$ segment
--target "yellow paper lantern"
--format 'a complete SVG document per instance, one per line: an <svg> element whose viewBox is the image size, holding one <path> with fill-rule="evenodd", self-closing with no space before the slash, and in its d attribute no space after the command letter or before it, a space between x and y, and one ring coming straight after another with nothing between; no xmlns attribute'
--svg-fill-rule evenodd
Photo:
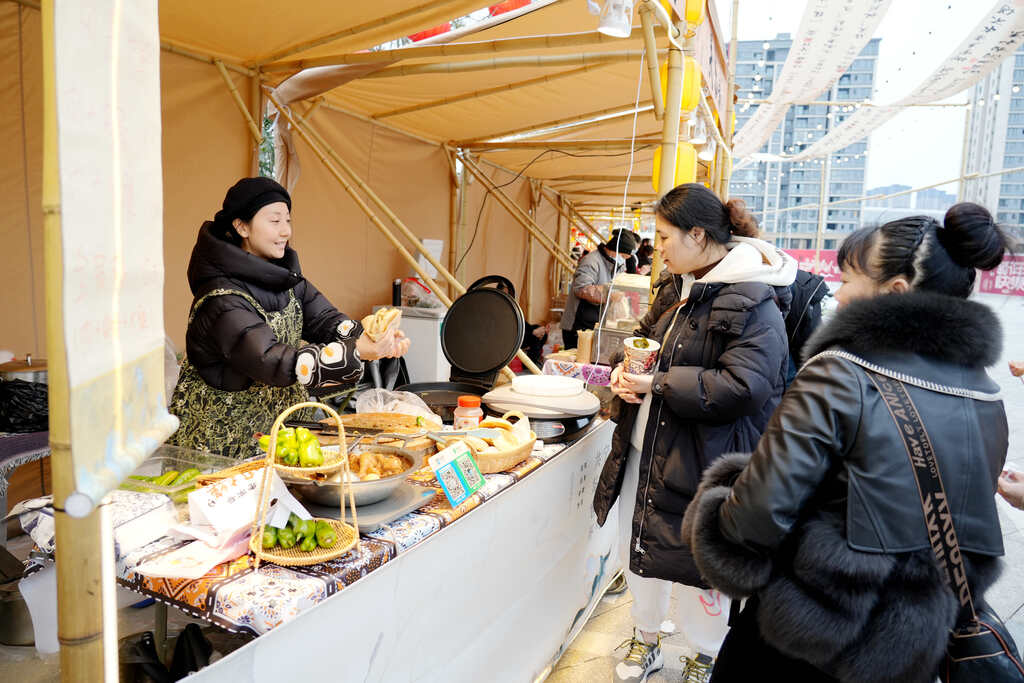
<svg viewBox="0 0 1024 683"><path fill-rule="evenodd" d="M686 0L685 5L685 19L689 24L698 25L703 22L706 12L706 0Z"/></svg>
<svg viewBox="0 0 1024 683"><path fill-rule="evenodd" d="M695 148L688 143L678 143L676 151L675 176L674 187L682 184L695 182L697 175L697 157ZM662 154L662 147L658 146L654 153L652 173L652 184L655 192L659 192L660 169Z"/></svg>
<svg viewBox="0 0 1024 683"><path fill-rule="evenodd" d="M684 57L683 68L682 98L681 111L688 112L692 111L698 106L701 93L702 75L697 61L691 57ZM667 101L668 66L667 62L660 66L660 81L663 101Z"/></svg>

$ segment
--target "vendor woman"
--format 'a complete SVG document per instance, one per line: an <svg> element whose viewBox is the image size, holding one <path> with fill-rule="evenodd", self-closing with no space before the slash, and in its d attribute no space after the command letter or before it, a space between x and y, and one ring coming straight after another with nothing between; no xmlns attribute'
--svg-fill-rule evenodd
<svg viewBox="0 0 1024 683"><path fill-rule="evenodd" d="M203 222L186 272L193 297L186 336L186 355L169 410L181 420L181 426L167 443L241 458L252 451L253 433L269 431L281 411L314 395L326 395L359 381L364 360L402 356L410 343L398 329L374 343L364 334L360 323L339 312L302 274L296 252L287 245L292 233L289 194L280 184L266 177L244 178L231 187L213 221Z"/></svg>

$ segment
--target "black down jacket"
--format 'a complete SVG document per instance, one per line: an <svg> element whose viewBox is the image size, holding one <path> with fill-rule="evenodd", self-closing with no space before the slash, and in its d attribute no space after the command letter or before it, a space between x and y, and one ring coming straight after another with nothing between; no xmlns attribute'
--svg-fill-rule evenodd
<svg viewBox="0 0 1024 683"><path fill-rule="evenodd" d="M255 308L241 296L223 295L208 298L198 309L186 333L186 355L206 383L215 388L230 391L243 391L255 381L274 386L287 386L296 382L296 348L278 341L274 332ZM302 307L303 321L302 339L311 343L335 342L338 325L349 318L340 312L302 275L296 252L288 246L282 259L270 261L248 253L239 247L219 238L210 229L213 223L207 222L201 227L188 267L188 281L195 300L216 289L238 290L250 294L268 314L286 308L291 289ZM360 323L354 321L355 326L348 337L355 340L362 332Z"/></svg>
<svg viewBox="0 0 1024 683"><path fill-rule="evenodd" d="M946 585L935 562L914 473L897 426L862 362L904 383L932 442L973 594L978 601L998 574L1003 544L994 498L996 483L1008 450L1008 426L998 387L983 370L1000 358L1001 332L997 317L982 304L936 294L908 293L880 296L847 304L807 342L807 355L822 354L805 364L785 395L748 464L732 455L711 467L683 526L705 580L735 598L757 594L757 623L764 641L789 657L802 659L844 681L926 681L932 678L958 614L958 600Z"/></svg>
<svg viewBox="0 0 1024 683"><path fill-rule="evenodd" d="M789 305L790 289L758 283L695 283L685 304L678 305L681 282L677 275L659 279L657 298L635 334L658 340L663 346L652 384L652 402L644 440L630 547L630 568L635 574L698 586L703 584L681 530L683 515L697 489L703 469L724 453L753 448L782 395L788 353L783 316ZM594 508L602 526L621 489L638 406L615 399L618 420L611 448L595 491Z"/></svg>

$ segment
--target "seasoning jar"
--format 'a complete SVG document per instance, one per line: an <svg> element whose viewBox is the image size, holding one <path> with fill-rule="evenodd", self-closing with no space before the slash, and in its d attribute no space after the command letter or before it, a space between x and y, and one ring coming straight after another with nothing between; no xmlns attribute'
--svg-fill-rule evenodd
<svg viewBox="0 0 1024 683"><path fill-rule="evenodd" d="M481 399L477 396L464 395L458 398L458 406L454 412L454 429L459 431L478 427L483 417L483 412L481 408Z"/></svg>

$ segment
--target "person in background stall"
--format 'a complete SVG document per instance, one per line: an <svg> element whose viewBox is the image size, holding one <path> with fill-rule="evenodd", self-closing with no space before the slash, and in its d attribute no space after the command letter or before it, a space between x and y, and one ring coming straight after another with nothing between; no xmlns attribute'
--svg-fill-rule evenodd
<svg viewBox="0 0 1024 683"><path fill-rule="evenodd" d="M793 258L758 237L758 226L741 199L724 202L700 183L676 186L659 201L656 210L659 247L666 272L655 286L655 301L634 334L658 341L662 349L652 375L631 374L616 364L610 380L618 416L611 449L598 482L593 502L599 524L603 525L617 503L622 562L632 597L633 637L621 645L628 651L615 670L615 682L640 683L663 666L660 628L669 613L671 595L676 594L675 624L680 627L694 653L685 659L685 681L698 681L707 675L727 629L729 599L708 589L679 530L683 515L705 468L723 454L753 448L782 394L788 355L784 318L798 266Z"/></svg>
<svg viewBox="0 0 1024 683"><path fill-rule="evenodd" d="M637 251L637 273L641 275L650 275L653 259L654 249L648 238L644 238L640 246Z"/></svg>
<svg viewBox="0 0 1024 683"><path fill-rule="evenodd" d="M843 283L835 295L840 307L807 343L807 361L782 399L753 454L724 457L708 470L681 526L705 579L735 599L748 598L727 635L712 675L714 683L758 680L768 671L783 680L858 683L881 681L932 682L938 676L953 627L970 617L963 590L955 594L935 559L946 555L923 512L922 495L937 509L944 539L954 530L964 562L958 567L978 608L1000 572L1005 547L993 494L1007 454L1009 429L998 386L985 371L1000 358L1003 336L998 317L986 306L969 300L978 270L992 270L1002 261L1008 241L984 206L960 202L948 210L941 224L927 216L912 216L852 232L837 252ZM945 488L940 498L921 488L914 463L930 465Z"/></svg>
<svg viewBox="0 0 1024 683"><path fill-rule="evenodd" d="M167 443L234 457L246 457L254 451L253 433L269 431L276 417L285 409L314 395L326 395L359 381L364 360L405 355L410 342L399 329L390 332L376 343L364 334L360 323L339 312L302 274L297 254L288 244L291 237L291 199L285 188L268 177L243 178L230 188L213 221L203 222L188 267L188 281L194 297L186 334L186 354L169 409L182 423Z"/></svg>
<svg viewBox="0 0 1024 683"><path fill-rule="evenodd" d="M618 229L613 231L608 241L580 259L573 277L561 320L561 326L564 349L576 348L579 330L592 329L599 321L609 293L610 284L616 274L624 270L627 259L637 247L638 236L630 230ZM612 291L610 300L615 301L621 298L622 293Z"/></svg>

